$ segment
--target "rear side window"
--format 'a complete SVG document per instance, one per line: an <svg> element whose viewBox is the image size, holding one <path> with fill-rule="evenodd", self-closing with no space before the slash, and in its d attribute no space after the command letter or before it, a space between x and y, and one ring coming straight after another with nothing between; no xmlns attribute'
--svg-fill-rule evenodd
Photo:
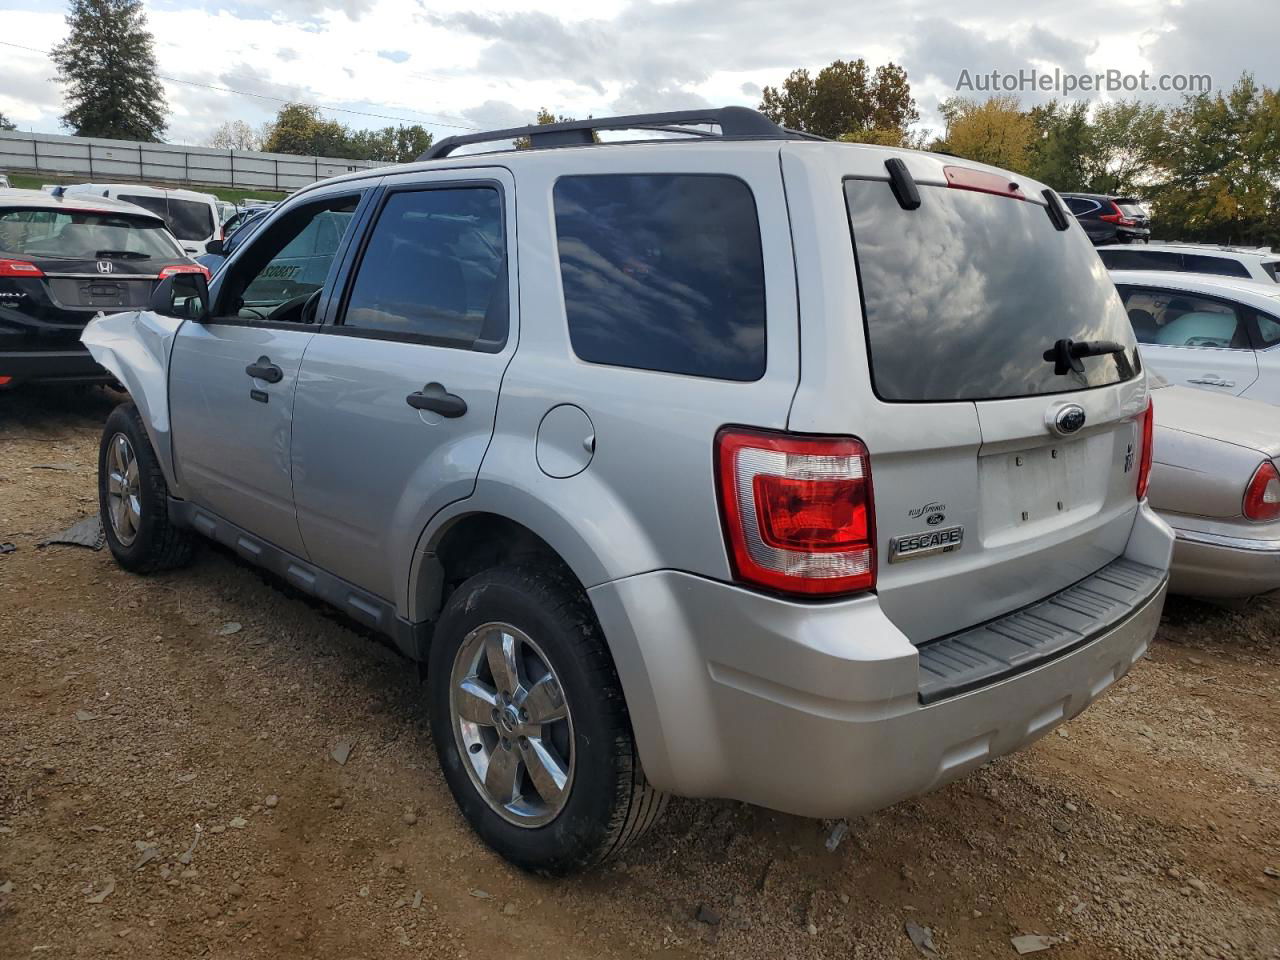
<svg viewBox="0 0 1280 960"><path fill-rule="evenodd" d="M1275 281L1280 282L1280 261L1268 261L1261 264L1264 271Z"/></svg>
<svg viewBox="0 0 1280 960"><path fill-rule="evenodd" d="M1248 278L1250 275L1246 266L1236 260L1223 257L1208 256L1188 253L1184 255L1184 269L1189 272Z"/></svg>
<svg viewBox="0 0 1280 960"><path fill-rule="evenodd" d="M493 187L478 186L396 192L389 196L380 213L358 267L342 323L346 328L370 331L452 347L497 352L506 342L508 323L508 293L501 193Z"/></svg>
<svg viewBox="0 0 1280 960"><path fill-rule="evenodd" d="M1107 268L1114 270L1151 270L1178 271L1182 269L1182 254L1170 252L1137 250L1100 250L1099 255Z"/></svg>
<svg viewBox="0 0 1280 960"><path fill-rule="evenodd" d="M1074 215L1079 216L1099 209L1100 205L1095 201L1082 198L1068 197L1065 201L1069 209Z"/></svg>
<svg viewBox="0 0 1280 960"><path fill-rule="evenodd" d="M554 185L554 202L560 267L569 333L574 353L588 362L736 381L759 380L766 367L764 274L759 224L753 195L745 182L729 176L665 174L565 176Z"/></svg>
<svg viewBox="0 0 1280 960"><path fill-rule="evenodd" d="M1042 205L968 190L920 185L921 205L912 211L901 208L886 181L849 179L844 186L862 294L874 389L888 402L983 400L1057 393L1114 384L1134 377L1140 367L1134 337L1115 287L1081 230L1057 231ZM1082 358L1083 372L1056 375L1054 361L1043 356L1060 340L1113 340L1126 348L1120 353Z"/></svg>
<svg viewBox="0 0 1280 960"><path fill-rule="evenodd" d="M214 233L213 212L210 206L200 202L155 196L121 194L120 199L139 206L163 217L176 237L181 240L194 241L202 241L207 239Z"/></svg>
<svg viewBox="0 0 1280 960"><path fill-rule="evenodd" d="M1181 292L1137 287L1126 287L1120 290L1128 316L1139 342L1155 345L1227 349L1250 349L1251 344L1241 312L1228 303Z"/></svg>

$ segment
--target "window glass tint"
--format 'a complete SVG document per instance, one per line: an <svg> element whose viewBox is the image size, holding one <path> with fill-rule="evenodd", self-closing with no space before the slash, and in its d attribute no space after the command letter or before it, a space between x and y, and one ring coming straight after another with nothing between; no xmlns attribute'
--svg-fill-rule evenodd
<svg viewBox="0 0 1280 960"><path fill-rule="evenodd" d="M1170 252L1139 250L1099 250L1099 254L1106 268L1116 270L1153 270L1176 271L1182 269L1182 254Z"/></svg>
<svg viewBox="0 0 1280 960"><path fill-rule="evenodd" d="M213 222L213 211L207 203L156 196L120 194L119 199L135 204L164 217L174 235L181 240L194 241L202 241L210 238L214 231Z"/></svg>
<svg viewBox="0 0 1280 960"><path fill-rule="evenodd" d="M1256 319L1263 348L1270 347L1280 343L1280 320L1264 314L1256 314Z"/></svg>
<svg viewBox="0 0 1280 960"><path fill-rule="evenodd" d="M1251 345L1240 313L1230 304L1177 291L1124 287L1121 292L1125 307L1136 337L1140 342L1154 345L1249 349Z"/></svg>
<svg viewBox="0 0 1280 960"><path fill-rule="evenodd" d="M763 375L766 363L764 278L760 234L754 198L746 184L732 177L664 174L561 177L553 189L559 256L568 327L574 353L589 362L739 381L755 380Z"/></svg>
<svg viewBox="0 0 1280 960"><path fill-rule="evenodd" d="M1147 214L1145 209L1137 199L1115 199L1115 204L1126 217L1135 218L1145 218Z"/></svg>
<svg viewBox="0 0 1280 960"><path fill-rule="evenodd" d="M1188 253L1184 255L1184 269L1189 272L1248 278L1250 275L1246 266L1236 260L1224 257L1208 256Z"/></svg>
<svg viewBox="0 0 1280 960"><path fill-rule="evenodd" d="M1098 208L1098 203L1087 199L1070 197L1065 200L1069 209L1073 214L1078 216Z"/></svg>
<svg viewBox="0 0 1280 960"><path fill-rule="evenodd" d="M0 211L0 253L13 253L42 258L93 259L180 259L183 255L160 222L138 216L42 210L9 210Z"/></svg>
<svg viewBox="0 0 1280 960"><path fill-rule="evenodd" d="M335 233L339 241L349 225L359 201L359 197L341 197L301 207L290 211L260 231L256 229L247 237L248 247L235 265L234 271L224 283L221 312L247 319L269 319L273 321L309 320L299 309L282 308L323 288L338 246L338 241L319 243L317 238Z"/></svg>
<svg viewBox="0 0 1280 960"><path fill-rule="evenodd" d="M1267 261L1262 263L1263 270L1274 280L1280 283L1280 261Z"/></svg>
<svg viewBox="0 0 1280 960"><path fill-rule="evenodd" d="M344 326L428 339L445 345L496 351L505 343L508 325L506 259L501 194L493 187L461 187L457 188L398 192L391 194L378 217L351 288L343 321Z"/></svg>
<svg viewBox="0 0 1280 960"><path fill-rule="evenodd" d="M904 211L885 181L847 180L845 189L863 298L874 388L881 398L892 401L979 400L1055 393L1116 383L1136 376L1137 352L1121 301L1100 259L1080 231L1057 231L1041 204L942 187L920 186L921 207ZM1127 347L1119 354L1083 358L1083 374L1056 375L1054 363L1043 358L1059 339L1113 340Z"/></svg>

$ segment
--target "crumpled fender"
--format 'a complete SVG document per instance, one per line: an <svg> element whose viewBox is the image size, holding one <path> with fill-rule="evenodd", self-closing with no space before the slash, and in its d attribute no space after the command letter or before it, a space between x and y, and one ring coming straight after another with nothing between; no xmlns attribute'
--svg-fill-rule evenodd
<svg viewBox="0 0 1280 960"><path fill-rule="evenodd" d="M172 495L181 496L173 465L167 387L167 373L174 337L184 321L159 315L149 311L135 311L94 318L86 326L80 338L95 360L113 374L128 391L139 410L150 440Z"/></svg>

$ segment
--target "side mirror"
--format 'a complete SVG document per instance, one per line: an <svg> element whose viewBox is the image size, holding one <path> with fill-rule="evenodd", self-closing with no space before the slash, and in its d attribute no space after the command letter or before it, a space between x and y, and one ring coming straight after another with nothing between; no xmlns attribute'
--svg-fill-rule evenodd
<svg viewBox="0 0 1280 960"><path fill-rule="evenodd" d="M166 316L202 322L209 317L209 294L207 280L203 272L175 273L160 280L152 292L149 304L150 311Z"/></svg>
<svg viewBox="0 0 1280 960"><path fill-rule="evenodd" d="M206 254L219 255L224 255L224 245L225 241L222 239L214 239L209 241L205 245L205 250Z"/></svg>

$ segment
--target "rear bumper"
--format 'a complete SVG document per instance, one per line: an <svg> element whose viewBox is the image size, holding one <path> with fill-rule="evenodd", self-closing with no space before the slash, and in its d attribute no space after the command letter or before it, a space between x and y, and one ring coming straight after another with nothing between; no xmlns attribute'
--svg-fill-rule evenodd
<svg viewBox="0 0 1280 960"><path fill-rule="evenodd" d="M1224 599L1240 599L1280 590L1280 540L1263 540L1176 529L1177 537L1170 576L1170 592L1198 597Z"/></svg>
<svg viewBox="0 0 1280 960"><path fill-rule="evenodd" d="M0 351L0 378L9 377L12 383L39 381L49 381L77 383L107 382L114 379L111 374L98 364L84 347L78 343L67 348L35 351Z"/></svg>
<svg viewBox="0 0 1280 960"><path fill-rule="evenodd" d="M884 615L875 596L821 605L794 603L674 571L655 572L595 587L589 592L616 658L647 776L656 786L682 795L733 798L804 816L834 817L870 811L931 790L1000 755L1023 747L1081 711L1142 657L1156 631L1167 588L1169 530L1144 506L1137 516L1147 542L1133 559L1155 569L1154 587L1120 617L1062 653L965 692L924 704L920 651Z"/></svg>

